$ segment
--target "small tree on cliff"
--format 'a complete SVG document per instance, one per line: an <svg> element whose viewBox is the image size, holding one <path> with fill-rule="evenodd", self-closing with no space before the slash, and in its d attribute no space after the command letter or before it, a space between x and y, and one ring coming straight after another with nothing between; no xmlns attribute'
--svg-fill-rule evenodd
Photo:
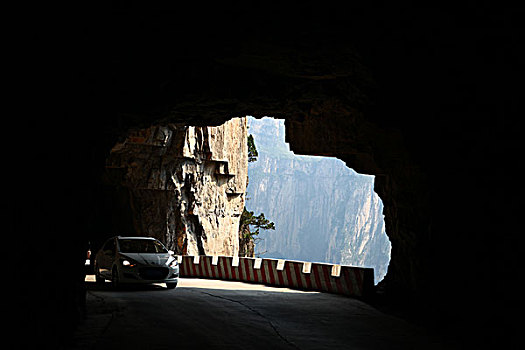
<svg viewBox="0 0 525 350"><path fill-rule="evenodd" d="M275 224L266 218L263 212L255 216L253 211L248 211L245 206L240 220L239 231L240 250L239 255L253 257L254 255L255 241L260 232L260 229L266 230L270 229L275 230ZM250 133L247 140L248 146L248 162L253 162L257 160L258 154L253 137Z"/></svg>
<svg viewBox="0 0 525 350"><path fill-rule="evenodd" d="M253 136L250 134L248 137L247 141L248 145L248 162L253 162L257 160L258 154L255 144Z"/></svg>
<svg viewBox="0 0 525 350"><path fill-rule="evenodd" d="M255 227L255 230L250 230L248 236L253 238L255 236L259 235L259 230L262 229L266 230L270 229L275 230L275 224L264 217L266 216L262 213L257 216L255 216L253 211L247 211L245 207L241 216L241 225L245 225L249 228L251 226Z"/></svg>

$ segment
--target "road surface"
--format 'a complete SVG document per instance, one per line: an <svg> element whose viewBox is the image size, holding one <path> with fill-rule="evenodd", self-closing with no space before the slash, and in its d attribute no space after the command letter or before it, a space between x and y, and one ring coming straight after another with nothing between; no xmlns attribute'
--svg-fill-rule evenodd
<svg viewBox="0 0 525 350"><path fill-rule="evenodd" d="M102 286L94 284L92 276L86 278L87 290L87 317L80 326L71 344L71 349L242 349L291 349L441 349L450 348L450 344L444 344L442 340L425 334L424 330L401 319L385 314L358 300L347 297L324 293L299 291L238 282L196 279L182 279L176 289L168 290L162 285L131 287L116 291L112 290L109 283Z"/></svg>

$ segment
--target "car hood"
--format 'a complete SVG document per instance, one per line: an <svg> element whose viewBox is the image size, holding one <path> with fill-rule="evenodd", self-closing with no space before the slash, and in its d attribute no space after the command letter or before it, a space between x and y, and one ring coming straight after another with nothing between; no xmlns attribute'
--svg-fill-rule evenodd
<svg viewBox="0 0 525 350"><path fill-rule="evenodd" d="M128 258L133 260L140 264L146 265L159 266L165 266L170 258L171 257L169 253L119 253L124 258Z"/></svg>

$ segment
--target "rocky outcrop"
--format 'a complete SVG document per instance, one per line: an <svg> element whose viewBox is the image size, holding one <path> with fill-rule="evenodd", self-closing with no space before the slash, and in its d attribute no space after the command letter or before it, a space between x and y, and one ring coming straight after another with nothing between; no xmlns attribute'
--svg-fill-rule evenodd
<svg viewBox="0 0 525 350"><path fill-rule="evenodd" d="M258 161L249 164L248 209L257 213L262 212L276 224L276 231L261 232L255 251L266 257L325 262L375 268L375 283L383 279L386 274L390 258L390 242L385 232L382 200L374 191L374 177L357 173L335 158L299 156L290 151L284 140L285 133L284 121L268 118L259 119L249 118L249 132L254 136L259 154Z"/></svg>
<svg viewBox="0 0 525 350"><path fill-rule="evenodd" d="M239 250L239 239L238 232L240 216L244 207L244 197L247 181L247 127L245 118L236 118L216 127L198 127L169 124L130 131L123 141L116 144L112 149L106 164L108 182L116 186L123 186L129 190L129 201L132 213L133 226L137 234L157 237L178 254L201 255L237 255Z"/></svg>

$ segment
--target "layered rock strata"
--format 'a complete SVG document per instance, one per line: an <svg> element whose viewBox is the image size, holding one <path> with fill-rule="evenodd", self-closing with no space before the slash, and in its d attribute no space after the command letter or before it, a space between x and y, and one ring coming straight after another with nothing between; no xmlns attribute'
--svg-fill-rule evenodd
<svg viewBox="0 0 525 350"><path fill-rule="evenodd" d="M130 131L123 141L118 143L113 147L107 160L107 179L115 186L121 186L129 190L129 203L135 234L157 237L178 254L201 255L237 255L239 250L239 220L244 206L247 181L247 126L245 118L235 118L217 127L196 127L171 124L154 126Z"/></svg>

